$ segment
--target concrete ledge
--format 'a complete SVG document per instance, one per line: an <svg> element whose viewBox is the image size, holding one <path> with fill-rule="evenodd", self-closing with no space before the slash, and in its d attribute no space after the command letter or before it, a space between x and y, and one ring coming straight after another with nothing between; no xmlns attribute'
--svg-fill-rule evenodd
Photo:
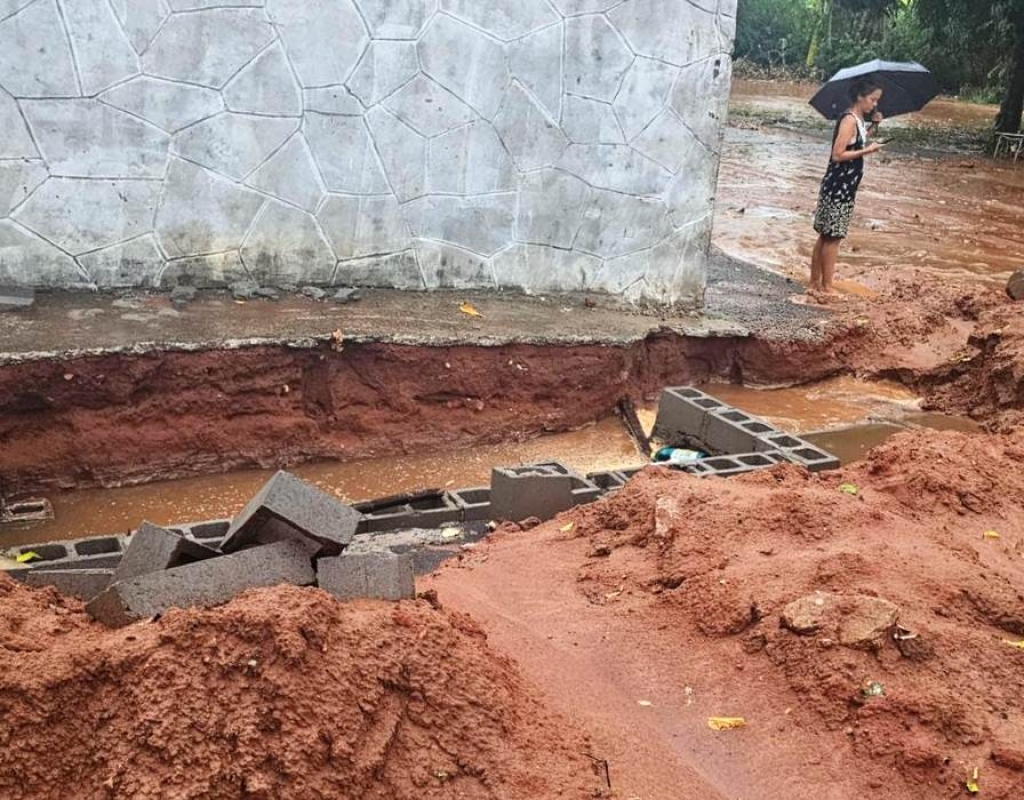
<svg viewBox="0 0 1024 800"><path fill-rule="evenodd" d="M244 590L281 584L309 585L315 582L310 549L296 541L282 541L114 583L87 605L87 613L110 627L119 627L136 620L158 615L172 607L208 607L225 603Z"/></svg>

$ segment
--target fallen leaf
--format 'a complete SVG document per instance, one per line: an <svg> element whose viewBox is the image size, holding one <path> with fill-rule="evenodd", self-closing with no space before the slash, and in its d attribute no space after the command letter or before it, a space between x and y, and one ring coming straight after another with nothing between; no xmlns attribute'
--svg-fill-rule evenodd
<svg viewBox="0 0 1024 800"><path fill-rule="evenodd" d="M997 532L993 530L989 530L983 534L983 538L988 539L1000 539L1001 535Z"/></svg>
<svg viewBox="0 0 1024 800"><path fill-rule="evenodd" d="M450 540L458 538L462 536L462 530L459 528L449 527L451 528L446 528L441 531L441 537L446 540Z"/></svg>
<svg viewBox="0 0 1024 800"><path fill-rule="evenodd" d="M16 556L15 561L18 563L27 563L34 560L41 560L41 556L37 553L33 551L27 551Z"/></svg>
<svg viewBox="0 0 1024 800"><path fill-rule="evenodd" d="M653 703L649 701L643 700L639 701L638 700L638 705L642 706L643 707L652 707Z"/></svg>
<svg viewBox="0 0 1024 800"><path fill-rule="evenodd" d="M482 317L483 315L470 303L467 301L462 303L460 307L460 311L465 314L472 317Z"/></svg>
<svg viewBox="0 0 1024 800"><path fill-rule="evenodd" d="M569 532L573 530L575 525L573 522L571 522L559 528L561 532Z"/></svg>
<svg viewBox="0 0 1024 800"><path fill-rule="evenodd" d="M1024 651L1024 640L1020 641L1016 641L1016 642L1004 639L1003 642L1008 645L1017 649Z"/></svg>
<svg viewBox="0 0 1024 800"><path fill-rule="evenodd" d="M713 730L726 730L744 728L747 724L745 719L741 717L710 717L708 720L708 726Z"/></svg>
<svg viewBox="0 0 1024 800"><path fill-rule="evenodd" d="M852 496L857 496L859 493L859 489L855 484L845 483L839 486L839 491L848 494Z"/></svg>
<svg viewBox="0 0 1024 800"><path fill-rule="evenodd" d="M971 776L966 783L966 787L969 793L973 794L977 794L980 792L979 779L979 768L975 767Z"/></svg>

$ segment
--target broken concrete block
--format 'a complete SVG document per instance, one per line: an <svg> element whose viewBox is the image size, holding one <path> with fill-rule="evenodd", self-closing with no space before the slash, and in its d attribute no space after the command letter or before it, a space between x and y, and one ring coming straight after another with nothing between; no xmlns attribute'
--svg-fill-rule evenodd
<svg viewBox="0 0 1024 800"><path fill-rule="evenodd" d="M116 582L88 603L86 610L94 618L111 627L123 626L136 620L155 616L173 607L209 607L227 602L246 589L274 586L279 584L310 585L315 581L310 548L301 542L290 540L262 546Z"/></svg>
<svg viewBox="0 0 1024 800"><path fill-rule="evenodd" d="M281 471L273 476L250 502L235 518L221 546L222 552L232 552L252 543L265 544L286 539L302 539L313 540L321 545L320 555L332 555L340 553L353 537L362 517L359 512L287 472Z"/></svg>
<svg viewBox="0 0 1024 800"><path fill-rule="evenodd" d="M241 280L229 284L228 288L235 299L250 299L255 296L260 287L256 281L252 280Z"/></svg>
<svg viewBox="0 0 1024 800"><path fill-rule="evenodd" d="M112 581L114 572L110 569L55 570L36 569L27 571L24 580L27 585L35 587L51 586L55 588L62 594L80 599L84 601L89 601L104 591Z"/></svg>
<svg viewBox="0 0 1024 800"><path fill-rule="evenodd" d="M179 534L144 521L139 529L130 537L128 546L114 574L114 581L120 581L202 560L216 556L218 552Z"/></svg>
<svg viewBox="0 0 1024 800"><path fill-rule="evenodd" d="M193 301L197 295L197 290L194 286L181 285L177 285L171 292L170 298L172 303L175 307L182 307Z"/></svg>
<svg viewBox="0 0 1024 800"><path fill-rule="evenodd" d="M1007 295L1014 300L1024 300L1024 269L1019 269L1011 275L1006 288Z"/></svg>
<svg viewBox="0 0 1024 800"><path fill-rule="evenodd" d="M361 299L361 294L358 289L352 288L341 288L334 293L331 298L332 303L345 304L358 301Z"/></svg>
<svg viewBox="0 0 1024 800"><path fill-rule="evenodd" d="M418 528L437 528L462 521L462 511L450 493L435 490L413 494L401 495L358 504L354 508L364 515L358 529L359 533Z"/></svg>
<svg viewBox="0 0 1024 800"><path fill-rule="evenodd" d="M29 308L34 304L35 298L35 293L34 289L25 287L0 287L0 312L21 310Z"/></svg>
<svg viewBox="0 0 1024 800"><path fill-rule="evenodd" d="M322 558L317 561L317 580L319 586L340 599L347 600L364 598L396 601L415 598L414 562L411 555L387 552L345 554L332 558Z"/></svg>
<svg viewBox="0 0 1024 800"><path fill-rule="evenodd" d="M327 292L320 288L315 286L310 285L301 287L301 294L315 300L321 300L325 298L327 294Z"/></svg>

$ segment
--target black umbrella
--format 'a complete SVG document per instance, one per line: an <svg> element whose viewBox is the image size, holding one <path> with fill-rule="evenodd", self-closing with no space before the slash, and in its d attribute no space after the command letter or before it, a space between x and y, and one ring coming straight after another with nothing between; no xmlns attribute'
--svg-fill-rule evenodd
<svg viewBox="0 0 1024 800"><path fill-rule="evenodd" d="M939 93L939 87L931 73L923 66L915 62L893 62L874 60L860 65L840 70L825 84L811 100L810 104L826 118L832 120L838 119L851 105L850 89L857 81L866 79L876 82L884 91L878 109L886 118L919 111Z"/></svg>

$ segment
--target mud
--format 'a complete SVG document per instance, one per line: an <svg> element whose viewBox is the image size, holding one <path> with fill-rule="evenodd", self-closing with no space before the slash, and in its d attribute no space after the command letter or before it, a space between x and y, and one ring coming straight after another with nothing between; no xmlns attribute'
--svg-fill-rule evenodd
<svg viewBox="0 0 1024 800"><path fill-rule="evenodd" d="M616 497L568 513L539 531L501 537L460 565L443 570L433 581L443 602L471 612L497 643L515 650L525 672L554 698L555 707L584 722L599 741L620 741L611 769L624 777L623 791L651 797L844 798L880 794L896 799L958 797L977 766L984 796L1009 800L1024 792L1024 774L1001 752L1020 753L1024 727L1017 700L1024 689L1024 653L1006 643L1024 638L1024 440L1020 433L1005 437L932 432L901 433L856 467L815 477L790 466L729 481L704 481L658 469L646 470ZM900 630L883 627L875 639L838 636L827 622L817 633L797 634L779 624L786 604L819 591L842 597L837 625L858 597L884 598L897 606ZM609 709L557 701L566 685L561 662L595 663L589 695L609 694ZM708 716L742 716L748 728L720 734L707 729ZM489 599L486 588L500 575L504 584L526 583ZM527 576L518 566L525 546L545 555L531 560ZM634 753L627 744L634 736L654 740L646 753ZM560 590L570 570L577 580L574 593ZM659 751L652 772L642 769L651 750ZM678 792L662 795L656 787L676 782ZM839 490L843 483L857 486L856 497Z"/></svg>
<svg viewBox="0 0 1024 800"><path fill-rule="evenodd" d="M591 746L580 730L546 710L509 660L494 653L481 629L465 616L435 609L427 602L341 604L317 589L279 588L249 592L217 611L172 611L156 622L110 632L87 618L80 605L49 590L31 590L0 577L0 793L6 798L252 798L453 799L532 800L539 797L590 798L604 786L586 755Z"/></svg>

